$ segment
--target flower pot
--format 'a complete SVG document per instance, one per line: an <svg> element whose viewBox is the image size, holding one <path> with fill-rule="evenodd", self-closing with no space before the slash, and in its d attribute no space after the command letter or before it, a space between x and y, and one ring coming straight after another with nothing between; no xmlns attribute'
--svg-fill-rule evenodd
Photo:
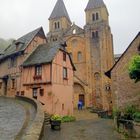
<svg viewBox="0 0 140 140"><path fill-rule="evenodd" d="M59 120L50 120L51 128L51 129L56 130L60 130L61 128L61 121Z"/></svg>

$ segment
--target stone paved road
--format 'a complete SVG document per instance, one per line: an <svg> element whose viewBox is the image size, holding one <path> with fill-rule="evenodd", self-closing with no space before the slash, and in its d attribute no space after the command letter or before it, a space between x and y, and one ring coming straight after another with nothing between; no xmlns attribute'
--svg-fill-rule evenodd
<svg viewBox="0 0 140 140"><path fill-rule="evenodd" d="M18 104L13 100L8 99L1 97L0 98L0 140L14 140L15 135L18 133L22 126L24 122L25 116L25 111L23 107Z"/></svg>
<svg viewBox="0 0 140 140"><path fill-rule="evenodd" d="M114 131L113 126L113 122L112 120L104 119L99 119L97 116L97 115L90 113L87 111L82 111L80 112L76 111L75 113L77 120L77 121L72 123L68 123L62 124L61 131L52 131L50 128L50 126L46 126L46 133L45 140L120 140L120 135Z"/></svg>
<svg viewBox="0 0 140 140"><path fill-rule="evenodd" d="M23 101L12 99L1 97L0 98L0 140L15 140L15 138L21 140L22 135L26 132L33 120L35 116L36 112L35 107L34 109L33 105ZM23 130L23 123L25 128ZM29 112L27 117L27 111ZM20 131L21 129L22 127L22 131ZM18 133L18 138L17 136Z"/></svg>

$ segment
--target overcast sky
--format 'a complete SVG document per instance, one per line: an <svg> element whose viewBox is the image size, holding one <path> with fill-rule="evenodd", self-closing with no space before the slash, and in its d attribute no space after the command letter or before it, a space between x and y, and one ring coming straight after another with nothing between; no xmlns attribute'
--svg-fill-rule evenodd
<svg viewBox="0 0 140 140"><path fill-rule="evenodd" d="M43 26L45 33L47 33L49 29L48 28L48 19L52 11L57 0L0 0L0 37L6 39L10 38L14 38L16 39L29 32L41 26ZM140 0L104 0L104 3L105 2L109 12L110 24L114 38L114 47L115 53L121 53L125 50L136 35L140 30ZM72 22L74 22L78 25L82 27L85 25L85 15L84 10L88 2L88 0L64 0L67 9Z"/></svg>

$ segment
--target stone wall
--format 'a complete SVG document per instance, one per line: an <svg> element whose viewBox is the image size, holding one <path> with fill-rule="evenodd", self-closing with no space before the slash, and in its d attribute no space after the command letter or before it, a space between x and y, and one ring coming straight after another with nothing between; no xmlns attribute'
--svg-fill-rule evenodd
<svg viewBox="0 0 140 140"><path fill-rule="evenodd" d="M31 103L35 108L36 110L36 115L30 127L26 133L24 134L23 135L22 139L25 140L40 140L41 138L44 122L44 113L43 111L40 103L33 99L32 99L25 97L20 96L16 96L17 99L20 100Z"/></svg>
<svg viewBox="0 0 140 140"><path fill-rule="evenodd" d="M121 57L120 59L115 65L112 71L111 72L112 86L113 96L113 100L114 106L120 108L124 108L128 105L132 105L131 104L139 106L140 109L140 82L136 83L135 84L134 80L130 79L128 69L129 63L132 57L139 54L138 48L140 44L140 35L136 35L138 36L135 38L127 49Z"/></svg>

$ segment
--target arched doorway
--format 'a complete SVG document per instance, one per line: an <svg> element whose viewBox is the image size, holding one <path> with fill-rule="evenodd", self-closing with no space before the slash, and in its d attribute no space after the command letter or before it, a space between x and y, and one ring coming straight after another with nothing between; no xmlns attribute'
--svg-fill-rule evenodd
<svg viewBox="0 0 140 140"><path fill-rule="evenodd" d="M78 101L81 100L85 106L86 103L85 100L85 92L84 88L81 84L77 83L74 83L74 108L77 108Z"/></svg>

